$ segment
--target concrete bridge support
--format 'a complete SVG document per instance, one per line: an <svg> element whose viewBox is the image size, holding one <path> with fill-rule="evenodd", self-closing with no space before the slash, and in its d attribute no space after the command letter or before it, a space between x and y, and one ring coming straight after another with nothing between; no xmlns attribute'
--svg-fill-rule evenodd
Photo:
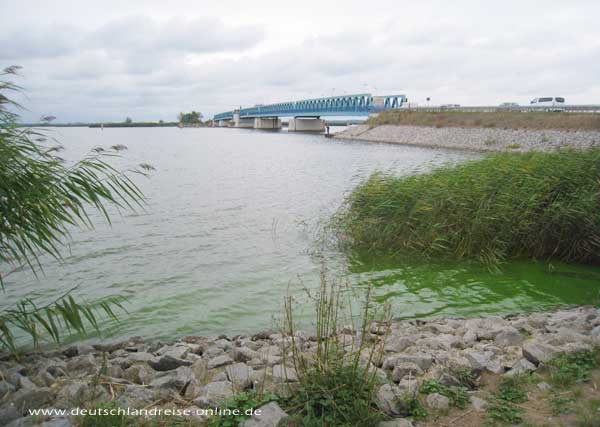
<svg viewBox="0 0 600 427"><path fill-rule="evenodd" d="M272 130L276 130L281 129L282 126L280 118L255 118L254 121L254 129Z"/></svg>
<svg viewBox="0 0 600 427"><path fill-rule="evenodd" d="M230 127L232 122L231 120L219 120L217 124L218 127Z"/></svg>
<svg viewBox="0 0 600 427"><path fill-rule="evenodd" d="M325 120L317 118L289 118L288 131L291 132L323 132L325 129Z"/></svg>
<svg viewBox="0 0 600 427"><path fill-rule="evenodd" d="M234 113L233 118L233 127L238 128L254 128L254 118L241 118L238 113Z"/></svg>

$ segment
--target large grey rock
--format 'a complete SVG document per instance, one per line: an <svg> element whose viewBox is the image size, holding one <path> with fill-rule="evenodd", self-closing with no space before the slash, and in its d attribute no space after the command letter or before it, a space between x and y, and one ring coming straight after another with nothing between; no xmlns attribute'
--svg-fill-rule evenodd
<svg viewBox="0 0 600 427"><path fill-rule="evenodd" d="M272 373L273 381L277 383L290 382L298 382L298 376L294 368L292 367L281 365L277 365L272 367Z"/></svg>
<svg viewBox="0 0 600 427"><path fill-rule="evenodd" d="M278 404L274 402L271 402L256 409L256 413L252 417L241 422L239 427L279 427L289 418L288 414L281 409Z"/></svg>
<svg viewBox="0 0 600 427"><path fill-rule="evenodd" d="M426 406L432 409L437 410L446 410L450 407L450 402L449 398L438 393L432 393L427 396L425 400Z"/></svg>
<svg viewBox="0 0 600 427"><path fill-rule="evenodd" d="M74 424L73 423L69 418L62 417L58 418L54 418L49 420L43 421L40 425L40 427L70 427Z"/></svg>
<svg viewBox="0 0 600 427"><path fill-rule="evenodd" d="M87 386L83 381L75 381L63 385L57 394L54 406L58 408L69 408L77 405L84 402Z"/></svg>
<svg viewBox="0 0 600 427"><path fill-rule="evenodd" d="M529 340L523 344L522 349L523 356L532 363L537 364L549 361L552 357L558 353L557 349L548 345L539 342L535 340Z"/></svg>
<svg viewBox="0 0 600 427"><path fill-rule="evenodd" d="M120 396L118 397L117 402L121 407L129 407L133 408L138 407L144 407L156 400L155 399L155 394L153 390L147 387L143 387L135 386L128 385Z"/></svg>
<svg viewBox="0 0 600 427"><path fill-rule="evenodd" d="M386 352L400 353L412 345L414 345L414 341L406 337L399 337L391 336L387 341L384 348Z"/></svg>
<svg viewBox="0 0 600 427"><path fill-rule="evenodd" d="M501 347L514 346L521 344L524 340L523 336L515 327L509 327L504 329L499 333L496 336L494 340L495 344Z"/></svg>
<svg viewBox="0 0 600 427"><path fill-rule="evenodd" d="M190 351L190 348L186 345L182 344L176 345L171 345L165 346L159 349L156 354L160 356L168 356L175 359L185 359Z"/></svg>
<svg viewBox="0 0 600 427"><path fill-rule="evenodd" d="M147 365L143 364L136 364L131 366L123 372L123 378L137 384L146 385L150 384L155 377L155 371Z"/></svg>
<svg viewBox="0 0 600 427"><path fill-rule="evenodd" d="M485 370L487 366L490 361L491 354L487 352L470 351L465 353L465 357L466 357L470 364L472 369L479 371Z"/></svg>
<svg viewBox="0 0 600 427"><path fill-rule="evenodd" d="M423 374L423 370L415 363L409 362L405 362L403 363L398 363L394 368L392 374L392 380L397 383L401 381L404 377L409 376L413 378L416 376Z"/></svg>
<svg viewBox="0 0 600 427"><path fill-rule="evenodd" d="M518 375L534 371L538 368L535 365L525 358L521 358L512 366L510 370L505 373L506 376Z"/></svg>
<svg viewBox="0 0 600 427"><path fill-rule="evenodd" d="M400 415L401 409L399 405L398 401L402 394L401 390L397 387L393 386L389 384L383 384L379 389L376 395L375 402L379 409L389 415Z"/></svg>
<svg viewBox="0 0 600 427"><path fill-rule="evenodd" d="M171 389L180 392L186 389L188 386L197 384L197 381L191 368L183 366L173 370L158 374L154 380L150 384L150 386L160 389Z"/></svg>
<svg viewBox="0 0 600 427"><path fill-rule="evenodd" d="M99 368L93 355L91 354L84 354L86 355L76 356L70 359L67 363L66 367L69 374L77 373L90 374L95 372Z"/></svg>
<svg viewBox="0 0 600 427"><path fill-rule="evenodd" d="M488 406L488 402L487 401L476 396L471 396L470 399L471 404L474 410L478 412L482 412L486 410Z"/></svg>
<svg viewBox="0 0 600 427"><path fill-rule="evenodd" d="M232 351L234 360L240 362L246 362L255 358L259 358L259 353L247 347L234 347Z"/></svg>
<svg viewBox="0 0 600 427"><path fill-rule="evenodd" d="M18 419L13 419L12 421L5 425L5 427L33 427L36 425L36 421L35 417L31 416L25 416L27 417L16 418ZM8 418L0 418L0 425L3 425L4 421L5 422L11 421ZM1 413L0 416L1 417Z"/></svg>
<svg viewBox="0 0 600 427"><path fill-rule="evenodd" d="M95 352L95 348L90 345L79 343L81 344L76 344L69 347L63 351L63 354L67 357L73 357L75 356L89 354Z"/></svg>
<svg viewBox="0 0 600 427"><path fill-rule="evenodd" d="M217 368L223 366L229 365L233 363L233 359L229 356L224 354L224 355L219 356L209 360L207 365L208 369L212 369Z"/></svg>
<svg viewBox="0 0 600 427"><path fill-rule="evenodd" d="M193 400L193 404L201 408L216 407L227 399L233 396L234 392L233 384L228 381L219 381L210 383L200 389L200 396Z"/></svg>
<svg viewBox="0 0 600 427"><path fill-rule="evenodd" d="M383 421L378 424L377 427L413 427L413 424L411 420L404 418L398 418L391 420L387 421Z"/></svg>
<svg viewBox="0 0 600 427"><path fill-rule="evenodd" d="M236 390L240 391L248 388L252 385L252 381L251 374L254 371L244 363L237 363L227 366L225 369L227 376L229 380L234 386Z"/></svg>
<svg viewBox="0 0 600 427"><path fill-rule="evenodd" d="M51 403L54 399L54 393L50 388L44 387L32 389L21 389L14 393L10 398L10 402L19 413L26 415L26 411L29 409L35 409L40 408L47 404Z"/></svg>
<svg viewBox="0 0 600 427"><path fill-rule="evenodd" d="M182 359L173 357L167 354L166 354L147 362L151 367L157 371L169 371L178 368L182 366L191 366L193 362L189 360Z"/></svg>
<svg viewBox="0 0 600 427"><path fill-rule="evenodd" d="M384 361L383 366L384 369L393 370L393 368L399 364L406 363L413 363L417 365L425 372L433 363L434 358L430 355L425 353L417 353L419 354L404 355L406 354L400 355L387 357Z"/></svg>

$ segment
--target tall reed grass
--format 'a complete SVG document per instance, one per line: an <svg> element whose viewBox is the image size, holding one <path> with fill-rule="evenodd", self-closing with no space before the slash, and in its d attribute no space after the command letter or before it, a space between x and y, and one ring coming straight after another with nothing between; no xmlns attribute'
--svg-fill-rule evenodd
<svg viewBox="0 0 600 427"><path fill-rule="evenodd" d="M600 148L583 151L566 150L554 153L533 152L522 154L510 153L494 154L481 160L471 161L458 166L443 167L426 174L404 177L378 172L357 187L347 198L344 205L334 218L334 227L343 245L348 248L366 250L385 255L414 254L436 257L475 258L488 265L494 265L511 258L556 259L568 262L600 264Z"/></svg>

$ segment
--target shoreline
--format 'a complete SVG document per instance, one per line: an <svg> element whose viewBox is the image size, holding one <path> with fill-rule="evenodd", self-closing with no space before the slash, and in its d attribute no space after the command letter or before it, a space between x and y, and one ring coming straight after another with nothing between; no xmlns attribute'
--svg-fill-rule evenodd
<svg viewBox="0 0 600 427"><path fill-rule="evenodd" d="M207 337L199 336L185 336L169 342L147 342L138 337L117 341L108 341L95 344L76 344L60 350L26 354L20 362L4 356L0 362L0 425L22 426L30 425L26 410L36 408L68 408L112 402L127 408L174 407L196 411L214 407L241 391L260 388L284 396L299 378L291 366L284 366L286 358L282 353L282 345L289 345L290 338L275 331L262 331L252 335ZM592 306L579 306L571 308L500 316L398 320L391 321L389 337L381 342L380 325L373 323L368 341L382 344L383 356L381 363L367 364L376 374L378 381L376 403L380 410L393 417L399 417L400 411L395 396L418 390L423 380L450 381L453 369L466 369L477 374L504 377L534 372L559 353L581 351L600 345L600 309ZM295 332L295 337L302 351L309 354L315 350L315 338L304 332ZM481 393L475 391L469 396L472 410L487 398ZM339 335L344 342L357 338L347 326L339 331ZM72 425L73 419L59 416L64 426ZM201 425L206 421L206 416L195 416L194 421Z"/></svg>
<svg viewBox="0 0 600 427"><path fill-rule="evenodd" d="M438 127L407 125L380 125L372 127L368 125L355 125L333 135L333 139L339 139L396 144L429 148L455 149L482 152L515 152L538 151L555 151L566 148L585 149L600 146L600 132L596 131L566 130L551 129L547 130L452 127Z"/></svg>

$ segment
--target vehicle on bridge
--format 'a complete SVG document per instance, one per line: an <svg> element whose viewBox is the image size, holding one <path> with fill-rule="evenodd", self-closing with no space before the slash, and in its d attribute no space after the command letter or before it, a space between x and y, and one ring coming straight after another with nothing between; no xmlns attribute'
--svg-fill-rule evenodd
<svg viewBox="0 0 600 427"><path fill-rule="evenodd" d="M563 111L565 104L565 97L541 97L540 98L536 98L531 101L530 105L534 107L546 107L546 111Z"/></svg>

